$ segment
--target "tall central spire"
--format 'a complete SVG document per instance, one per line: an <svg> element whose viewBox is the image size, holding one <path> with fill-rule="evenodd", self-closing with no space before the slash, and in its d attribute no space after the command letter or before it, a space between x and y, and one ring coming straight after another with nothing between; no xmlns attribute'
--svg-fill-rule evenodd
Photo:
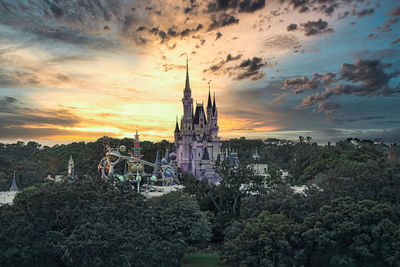
<svg viewBox="0 0 400 267"><path fill-rule="evenodd" d="M187 91L190 91L189 77L188 66L188 58L187 56L187 60L186 69L187 69L186 76L186 80L185 89L183 90Z"/></svg>
<svg viewBox="0 0 400 267"><path fill-rule="evenodd" d="M209 89L208 100L207 109L212 109L211 95L210 90L210 82L208 82Z"/></svg>

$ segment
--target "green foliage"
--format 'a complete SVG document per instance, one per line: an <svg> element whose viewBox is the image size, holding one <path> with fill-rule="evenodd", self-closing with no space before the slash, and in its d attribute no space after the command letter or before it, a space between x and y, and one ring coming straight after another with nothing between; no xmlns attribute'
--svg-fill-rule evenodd
<svg viewBox="0 0 400 267"><path fill-rule="evenodd" d="M400 225L390 206L369 200L355 202L349 198L333 200L329 205L323 206L320 210L307 216L303 223L297 223L281 214L272 214L266 211L261 212L256 218L251 218L245 221L245 225L242 231L234 240L226 242L221 255L226 262L238 264L242 266L398 266L399 258L398 246L400 241Z"/></svg>
<svg viewBox="0 0 400 267"><path fill-rule="evenodd" d="M224 231L233 221L240 218L240 210L242 199L258 191L261 187L263 182L263 178L256 175L254 169L246 162L242 161L236 166L230 165L228 161L224 161L216 166L216 171L222 179L218 185L199 180L190 176L185 176L184 181L185 187L184 192L195 196L199 202L202 210L209 210L215 215L212 216L213 234L213 242L219 242L224 239Z"/></svg>
<svg viewBox="0 0 400 267"><path fill-rule="evenodd" d="M222 255L222 259L229 263L238 263L242 266L288 266L292 261L292 256L294 252L291 243L296 235L296 231L298 231L299 226L285 217L284 215L274 214L264 211L255 218L250 219L245 222L244 229L236 239L225 243Z"/></svg>
<svg viewBox="0 0 400 267"><path fill-rule="evenodd" d="M42 182L49 174L53 176L58 175L67 175L68 159L72 154L75 164L75 169L79 177L97 177L97 166L100 160L104 156L103 143L103 139L101 138L94 142L76 142L65 145L56 145L52 147L43 146L33 141L26 143L20 141L15 144L0 144L0 191L9 190L13 176L13 172L16 171L17 184L20 189L29 186ZM141 142L141 151L144 156L143 159L152 162L155 160L157 148L162 152L171 148L172 144L164 140L157 143L146 141ZM126 138L122 139L116 139L110 138L110 147L118 147L124 144L128 149L133 147L133 139Z"/></svg>
<svg viewBox="0 0 400 267"><path fill-rule="evenodd" d="M400 260L397 246L399 238L399 226L390 206L369 200L355 202L349 198L345 198L332 201L330 205L323 206L319 212L310 214L306 219L303 225L304 229L301 235L304 240L307 257L306 263L311 266L396 266Z"/></svg>
<svg viewBox="0 0 400 267"><path fill-rule="evenodd" d="M61 184L52 183L25 190L18 194L13 206L4 206L0 208L0 265L4 266L13 265L31 265L106 266L124 265L137 266L178 266L185 253L198 244L203 244L208 240L210 233L209 225L204 214L199 209L198 205L194 199L182 193L176 192L154 199L146 200L131 189L130 185L126 184L115 186L99 181L83 180L78 182Z"/></svg>
<svg viewBox="0 0 400 267"><path fill-rule="evenodd" d="M186 254L184 258L182 264L183 267L203 267L205 266L210 267L223 266L227 266L219 260L219 258L218 254Z"/></svg>

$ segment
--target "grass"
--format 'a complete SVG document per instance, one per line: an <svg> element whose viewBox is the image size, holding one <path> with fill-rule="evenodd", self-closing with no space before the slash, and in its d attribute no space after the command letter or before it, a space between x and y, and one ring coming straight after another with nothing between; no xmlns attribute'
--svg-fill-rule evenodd
<svg viewBox="0 0 400 267"><path fill-rule="evenodd" d="M182 266L185 267L202 267L227 266L220 261L219 258L218 254L186 254L182 262Z"/></svg>

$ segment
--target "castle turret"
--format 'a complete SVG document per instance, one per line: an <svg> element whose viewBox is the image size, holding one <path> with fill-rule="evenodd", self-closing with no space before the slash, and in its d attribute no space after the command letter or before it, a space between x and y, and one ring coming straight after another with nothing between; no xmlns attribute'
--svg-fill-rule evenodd
<svg viewBox="0 0 400 267"><path fill-rule="evenodd" d="M75 177L74 162L71 154L70 157L68 164L68 177L72 179L76 178Z"/></svg>
<svg viewBox="0 0 400 267"><path fill-rule="evenodd" d="M14 176L12 182L12 184L9 190L10 191L17 191L19 190L17 185L16 182L16 176L14 171Z"/></svg>
<svg viewBox="0 0 400 267"><path fill-rule="evenodd" d="M213 106L211 101L210 84L211 83L208 83L209 87L208 101L206 111L207 109L207 119L210 124L212 117Z"/></svg>

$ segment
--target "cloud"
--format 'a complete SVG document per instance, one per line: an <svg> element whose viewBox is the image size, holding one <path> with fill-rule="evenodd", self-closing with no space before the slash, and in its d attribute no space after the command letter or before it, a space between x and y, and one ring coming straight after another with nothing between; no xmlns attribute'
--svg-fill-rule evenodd
<svg viewBox="0 0 400 267"><path fill-rule="evenodd" d="M261 68L267 65L262 59L257 57L253 57L252 59L243 60L239 65L234 68L239 72L234 77L235 80L239 80L248 79L255 81L261 79L265 77L265 73L261 71L260 72Z"/></svg>
<svg viewBox="0 0 400 267"><path fill-rule="evenodd" d="M211 16L212 23L210 25L208 29L208 31L227 26L234 24L238 24L239 23L239 19L236 18L232 15L227 13L223 13L221 14L215 14Z"/></svg>
<svg viewBox="0 0 400 267"><path fill-rule="evenodd" d="M326 101L318 103L318 111L321 112L325 112L325 114L331 114L333 113L341 107L339 104L329 101Z"/></svg>
<svg viewBox="0 0 400 267"><path fill-rule="evenodd" d="M225 59L222 60L216 64L212 65L207 69L203 70L203 72L215 72L221 69L223 66L224 65L229 62L238 60L239 59L242 57L242 54L239 54L235 56L233 56L230 54L228 54Z"/></svg>
<svg viewBox="0 0 400 267"><path fill-rule="evenodd" d="M301 46L298 40L294 35L290 34L276 34L266 39L263 44L265 48L274 48L286 50L287 49L294 49L296 50L301 48Z"/></svg>
<svg viewBox="0 0 400 267"><path fill-rule="evenodd" d="M27 105L18 101L16 98L5 96L7 97L0 98L0 132L6 131L6 129L14 127L34 127L63 126L61 127L71 126L75 125L81 122L81 118L73 114L67 109L45 109L33 108L27 107Z"/></svg>
<svg viewBox="0 0 400 267"><path fill-rule="evenodd" d="M233 10L237 10L240 12L254 12L261 9L265 7L265 0L215 0L210 2L209 2L207 6L207 12L211 13L216 12L225 11L229 9Z"/></svg>
<svg viewBox="0 0 400 267"><path fill-rule="evenodd" d="M399 76L400 72L396 71L389 73L384 70L390 68L392 64L383 63L379 60L366 60L358 59L352 64L344 63L338 73L328 73L322 74L314 73L312 80L305 76L298 78L291 78L284 81L281 89L286 90L291 89L293 94L298 94L303 93L307 90L316 90L325 88L326 90L304 97L302 103L295 109L306 109L318 103L318 110L330 114L341 106L328 100L335 95L354 95L360 97L382 96L380 97L391 96L400 93L400 84L392 88L389 84L392 79ZM338 74L341 77L337 78Z"/></svg>
<svg viewBox="0 0 400 267"><path fill-rule="evenodd" d="M59 73L49 72L45 72L42 70L35 68L31 68L27 67L22 69L17 69L17 70L0 67L0 87L10 88L14 88L27 87L36 88L46 86L56 86L63 83L70 82L71 80L67 75ZM5 65L8 62L4 62Z"/></svg>
<svg viewBox="0 0 400 267"><path fill-rule="evenodd" d="M239 12L252 12L256 11L265 7L265 0L242 0L239 4Z"/></svg>
<svg viewBox="0 0 400 267"><path fill-rule="evenodd" d="M287 26L287 31L295 31L297 29L298 25L293 23Z"/></svg>
<svg viewBox="0 0 400 267"><path fill-rule="evenodd" d="M394 40L391 44L392 45L396 44L400 42L400 38L398 38Z"/></svg>
<svg viewBox="0 0 400 267"><path fill-rule="evenodd" d="M367 9L363 9L359 11L353 10L351 14L352 16L363 17L367 15L371 15L374 14L375 11L374 8L371 8Z"/></svg>
<svg viewBox="0 0 400 267"><path fill-rule="evenodd" d="M318 35L326 33L330 33L334 31L332 30L334 29L328 28L328 22L324 21L321 19L317 20L319 21L309 21L305 23L301 24L302 28L302 29L305 33L306 36Z"/></svg>
<svg viewBox="0 0 400 267"><path fill-rule="evenodd" d="M328 72L323 74L314 73L312 78L311 81L308 77L304 76L299 78L292 78L285 80L281 89L285 90L288 89L293 89L293 94L298 94L302 93L306 90L316 90L320 88L322 87L320 86L327 86L336 81L336 75L337 74Z"/></svg>

